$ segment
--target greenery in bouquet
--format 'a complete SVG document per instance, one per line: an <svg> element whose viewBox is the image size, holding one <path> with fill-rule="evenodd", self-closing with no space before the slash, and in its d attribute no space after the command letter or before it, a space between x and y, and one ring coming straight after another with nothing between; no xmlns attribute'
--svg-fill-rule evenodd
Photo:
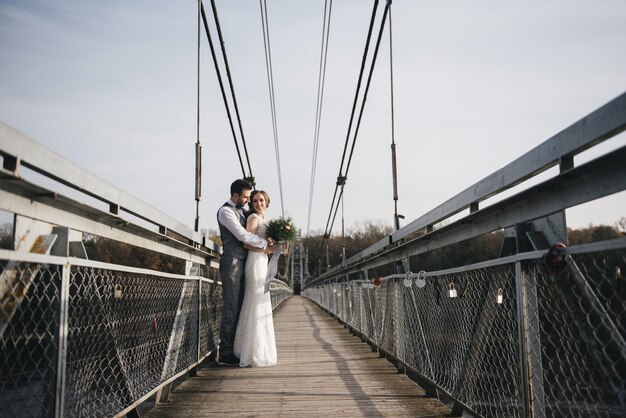
<svg viewBox="0 0 626 418"><path fill-rule="evenodd" d="M267 236L272 239L276 242L288 242L293 241L296 237L296 229L290 217L284 218L280 217L275 219L270 220L267 227Z"/></svg>

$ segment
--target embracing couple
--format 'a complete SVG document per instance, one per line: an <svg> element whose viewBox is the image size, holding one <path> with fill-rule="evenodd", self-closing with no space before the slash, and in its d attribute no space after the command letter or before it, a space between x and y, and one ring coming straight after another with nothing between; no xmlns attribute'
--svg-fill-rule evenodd
<svg viewBox="0 0 626 418"><path fill-rule="evenodd" d="M266 237L265 209L269 206L269 196L265 191L253 190L253 186L247 181L239 179L233 182L230 189L231 198L218 210L217 216L223 249L219 269L223 292L223 306L220 327L219 364L246 367L256 367L276 365L277 359L270 294L263 291L268 267L268 254L274 252L274 242ZM250 211L246 212L243 207L249 202Z"/></svg>

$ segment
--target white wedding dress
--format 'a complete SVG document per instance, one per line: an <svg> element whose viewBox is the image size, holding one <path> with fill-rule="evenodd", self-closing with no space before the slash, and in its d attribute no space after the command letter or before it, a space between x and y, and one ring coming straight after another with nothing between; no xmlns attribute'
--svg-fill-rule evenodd
<svg viewBox="0 0 626 418"><path fill-rule="evenodd" d="M234 354L240 358L240 367L258 367L276 365L277 357L270 293L264 293L264 287L268 266L268 255L263 252L248 251L245 267L245 285L244 298L238 322L234 344ZM263 219L256 214L250 214L259 218L258 226L255 234L265 239L267 225Z"/></svg>

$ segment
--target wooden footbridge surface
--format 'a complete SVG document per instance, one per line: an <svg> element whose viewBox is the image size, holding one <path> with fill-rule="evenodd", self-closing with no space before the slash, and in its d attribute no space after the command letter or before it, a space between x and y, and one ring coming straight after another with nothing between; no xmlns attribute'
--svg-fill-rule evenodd
<svg viewBox="0 0 626 418"><path fill-rule="evenodd" d="M187 379L171 392L169 403L156 405L152 410L141 416L154 418L221 416L235 417L252 416L388 416L443 417L451 411L436 399L425 397L425 392L404 374L400 374L394 366L355 336L314 303L303 297L294 296L282 303L274 313L274 318L278 356L277 366L258 368L244 368L220 366L213 362L206 362L198 371L197 376Z"/></svg>

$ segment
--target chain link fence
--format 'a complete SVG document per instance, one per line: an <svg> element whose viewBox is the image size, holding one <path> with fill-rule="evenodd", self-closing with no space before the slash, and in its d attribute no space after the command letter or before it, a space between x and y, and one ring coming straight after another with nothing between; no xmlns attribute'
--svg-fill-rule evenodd
<svg viewBox="0 0 626 418"><path fill-rule="evenodd" d="M195 366L218 347L223 288L216 281L199 277L168 275L111 265L92 267L88 261L84 265L56 264L60 258L43 256L42 262L0 261L0 284L3 296L0 306L0 417L17 417L65 416L70 417L106 417L115 416L173 378ZM292 294L290 287L273 283L271 296L274 308Z"/></svg>
<svg viewBox="0 0 626 418"><path fill-rule="evenodd" d="M293 289L287 284L279 280L273 280L270 287L270 292L272 307L273 310L277 308L281 303L289 297L293 295Z"/></svg>
<svg viewBox="0 0 626 418"><path fill-rule="evenodd" d="M61 294L62 266L1 261L0 281L3 295L10 291L0 302L0 405L0 417L24 416L54 416L58 356Z"/></svg>
<svg viewBox="0 0 626 418"><path fill-rule="evenodd" d="M622 242L622 248L578 253L570 247L565 272L548 275L540 257L503 263L499 261L438 272L425 273L416 281L414 276L329 283L305 289L303 293L347 324L381 350L399 361L423 381L448 394L475 414L487 417L545 416L550 417L624 417L626 413L626 280L621 272L626 270L626 245ZM411 260L411 271L419 271L416 260Z"/></svg>

